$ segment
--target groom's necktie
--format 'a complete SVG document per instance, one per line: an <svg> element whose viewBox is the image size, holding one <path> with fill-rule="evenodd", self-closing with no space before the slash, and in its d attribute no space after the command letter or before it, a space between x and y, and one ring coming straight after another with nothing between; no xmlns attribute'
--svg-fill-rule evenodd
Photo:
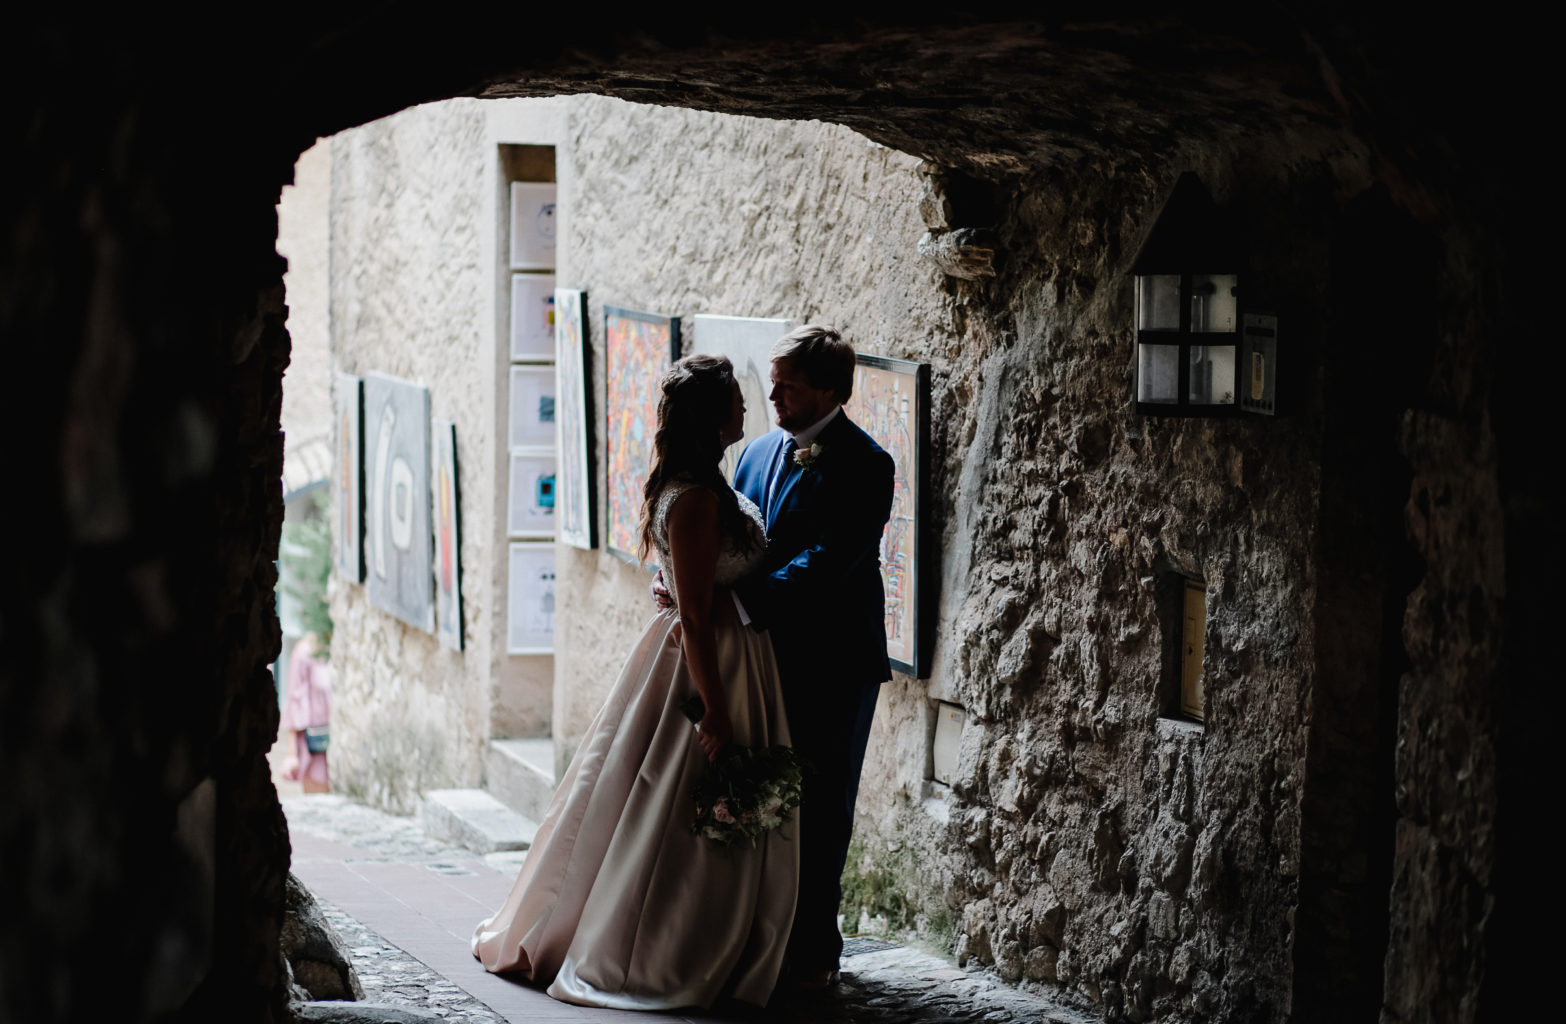
<svg viewBox="0 0 1566 1024"><path fill-rule="evenodd" d="M775 469L772 479L772 485L768 491L766 515L769 524L776 513L775 505L789 473L793 467L793 456L798 447L792 436L784 446L780 463Z"/></svg>

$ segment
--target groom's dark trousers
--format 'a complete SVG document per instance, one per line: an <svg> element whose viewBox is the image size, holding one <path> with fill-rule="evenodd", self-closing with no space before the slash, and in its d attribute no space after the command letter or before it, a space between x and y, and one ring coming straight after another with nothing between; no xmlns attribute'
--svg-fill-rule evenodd
<svg viewBox="0 0 1566 1024"><path fill-rule="evenodd" d="M879 685L891 677L886 648L879 542L891 510L894 471L891 457L841 411L817 436L820 454L808 468L783 460L788 433L777 429L748 445L736 466L734 486L760 506L766 519L768 544L762 573L737 588L754 625L769 630L780 672L792 743L813 768L806 781L800 813L801 859L800 891L789 948L790 966L803 973L837 968L843 944L837 924L841 878L853 825L853 810Z"/></svg>

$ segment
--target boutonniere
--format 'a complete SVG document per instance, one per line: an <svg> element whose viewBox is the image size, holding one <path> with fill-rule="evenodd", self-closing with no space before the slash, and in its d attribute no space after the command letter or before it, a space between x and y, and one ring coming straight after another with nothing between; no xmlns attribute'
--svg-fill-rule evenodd
<svg viewBox="0 0 1566 1024"><path fill-rule="evenodd" d="M806 447L797 448L793 454L794 463L804 470L811 470L824 451L822 444L813 442Z"/></svg>

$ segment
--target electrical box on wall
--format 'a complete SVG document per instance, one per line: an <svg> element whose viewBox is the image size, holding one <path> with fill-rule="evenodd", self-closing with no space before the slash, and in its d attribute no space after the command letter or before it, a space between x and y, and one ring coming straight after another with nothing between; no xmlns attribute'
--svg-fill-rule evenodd
<svg viewBox="0 0 1566 1024"><path fill-rule="evenodd" d="M1240 370L1240 404L1243 411L1270 416L1276 415L1277 333L1277 317L1271 314L1247 313L1243 315L1242 338L1242 364Z"/></svg>

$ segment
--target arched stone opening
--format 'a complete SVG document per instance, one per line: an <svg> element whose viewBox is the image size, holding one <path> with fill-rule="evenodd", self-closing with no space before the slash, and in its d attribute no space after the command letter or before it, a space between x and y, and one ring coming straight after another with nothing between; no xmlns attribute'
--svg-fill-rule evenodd
<svg viewBox="0 0 1566 1024"><path fill-rule="evenodd" d="M1303 145L1320 172L1308 195L1322 201L1327 183L1382 178L1395 206L1440 229L1442 285L1488 302L1529 277L1510 249L1509 207L1475 121L1448 117L1488 96L1434 74L1449 37L1434 37L1429 58L1387 60L1388 31L1355 19L1306 24L1275 14L1222 26L1150 18L1101 23L833 25L807 20L764 31L677 19L588 39L575 21L527 25L545 44L531 61L492 24L465 31L387 15L320 18L302 31L268 22L239 38L194 48L145 23L86 32L45 22L19 29L39 63L7 68L7 133L16 140L15 185L3 205L8 244L1 305L27 435L16 452L20 537L4 590L3 765L9 783L0 874L8 908L0 992L15 1019L64 1020L95 1016L278 1019L282 1011L274 947L287 845L263 758L276 724L267 664L278 644L270 600L280 509L279 381L288 350L272 207L294 157L312 137L440 95L596 91L639 100L766 115L823 117L934 160L1001 196L1003 246L1066 214L1047 191L1077 185L1087 165L1121 183L1101 194L1126 241L1175 169L1198 165L1243 194L1253 180L1233 165L1292 162L1246 151L1260 125L1274 146ZM1503 488L1497 467L1544 418L1514 404L1488 422L1497 326L1534 328L1527 313L1446 307L1438 311L1439 353L1396 445L1417 484L1413 533L1426 559L1403 638L1410 658L1395 723L1415 749L1399 758L1386 1000L1394 1013L1484 992L1484 929L1497 889L1492 834L1500 664L1527 666L1526 645L1499 646L1500 587L1517 604L1546 593L1540 575L1498 547L1507 527L1536 522L1543 480L1520 469ZM1000 290L1047 276L1057 301L1092 314L1121 301L1092 282L1128 257L1084 241L1048 269L1012 270ZM1026 379L1023 308L978 332L998 375ZM1236 994L1225 1013L1287 1012L1288 978L1252 1005ZM999 523L959 525L965 510L949 508L949 527L988 544L1005 537ZM1212 862L1244 875L1256 851L1234 848ZM1018 407L1048 426L1049 395L1034 392ZM1461 748L1465 770L1449 777L1439 760ZM1020 432L999 431L996 442L1030 454ZM1110 357L1101 378L1116 388L1124 367ZM1106 821L1102 851L1127 845ZM1244 950L1254 921L1229 932ZM1005 872L980 855L978 873Z"/></svg>

